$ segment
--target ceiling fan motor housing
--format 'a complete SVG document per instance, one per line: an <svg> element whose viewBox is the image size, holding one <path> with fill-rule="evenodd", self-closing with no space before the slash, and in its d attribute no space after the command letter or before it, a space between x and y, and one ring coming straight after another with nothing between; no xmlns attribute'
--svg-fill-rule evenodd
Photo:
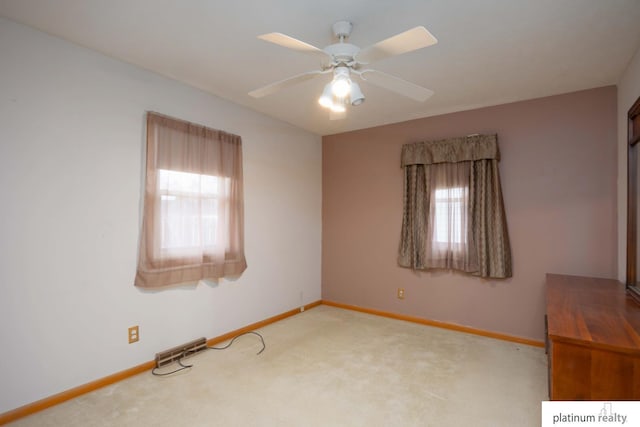
<svg viewBox="0 0 640 427"><path fill-rule="evenodd" d="M354 58L360 50L360 48L354 45L347 43L338 43L327 46L323 49L327 54L331 56L332 60L331 66L336 66L343 65L350 66L355 66L355 60Z"/></svg>
<svg viewBox="0 0 640 427"><path fill-rule="evenodd" d="M351 66L355 65L355 56L360 50L360 48L354 45L344 42L350 36L353 26L351 22L347 21L339 21L333 24L332 29L335 37L339 39L339 42L328 46L323 49L332 59L330 67L345 66Z"/></svg>

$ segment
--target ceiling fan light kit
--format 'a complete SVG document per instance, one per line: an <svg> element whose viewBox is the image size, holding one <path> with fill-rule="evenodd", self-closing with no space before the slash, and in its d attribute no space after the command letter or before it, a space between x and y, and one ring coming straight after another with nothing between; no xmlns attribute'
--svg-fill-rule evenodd
<svg viewBox="0 0 640 427"><path fill-rule="evenodd" d="M360 105L365 101L365 97L359 86L357 82L352 82L351 86L350 97L350 103L352 106L356 106Z"/></svg>
<svg viewBox="0 0 640 427"><path fill-rule="evenodd" d="M324 107L329 108L332 106L333 102L333 94L331 82L325 85L323 92L318 101L320 105Z"/></svg>
<svg viewBox="0 0 640 427"><path fill-rule="evenodd" d="M323 93L318 100L319 104L324 107L329 109L334 112L346 112L346 102L348 96L349 103L354 106L362 104L365 98L357 83L351 81L348 67L336 67L334 70L334 79L324 87Z"/></svg>
<svg viewBox="0 0 640 427"><path fill-rule="evenodd" d="M344 98L350 93L351 85L351 80L349 74L349 68L342 66L334 68L334 78L332 82L332 91L334 95L340 98Z"/></svg>
<svg viewBox="0 0 640 427"><path fill-rule="evenodd" d="M332 25L333 32L338 42L321 49L281 33L271 33L258 36L259 39L310 55L320 56L322 61L321 69L300 74L249 92L250 96L258 98L274 93L283 88L329 73L333 74L333 80L326 84L317 103L335 113L345 113L347 105L358 106L364 102L365 97L359 85L351 79L355 75L363 81L418 101L423 102L434 93L430 90L394 76L371 69L366 69L362 67L374 61L424 48L437 43L437 39L424 27L419 26L381 41L364 49L360 48L344 41L350 36L353 25L347 21L338 21Z"/></svg>

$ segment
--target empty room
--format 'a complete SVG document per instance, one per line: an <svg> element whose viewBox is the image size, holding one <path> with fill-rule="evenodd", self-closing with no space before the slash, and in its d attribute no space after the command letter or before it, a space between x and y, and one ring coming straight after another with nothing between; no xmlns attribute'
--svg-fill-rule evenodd
<svg viewBox="0 0 640 427"><path fill-rule="evenodd" d="M640 197L640 2L636 0L327 0L165 1L143 0L0 0L0 424L15 426L540 426L550 405L578 401L640 401Z"/></svg>

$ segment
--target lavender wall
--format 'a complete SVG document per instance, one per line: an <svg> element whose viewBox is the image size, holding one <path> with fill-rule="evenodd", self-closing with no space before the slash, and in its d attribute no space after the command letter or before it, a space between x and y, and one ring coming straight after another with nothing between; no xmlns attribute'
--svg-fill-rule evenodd
<svg viewBox="0 0 640 427"><path fill-rule="evenodd" d="M616 186L616 88L612 86L568 94L450 114L323 137L323 206L322 293L323 299L540 340L544 333L544 279L547 272L615 278L617 273ZM472 133L497 133L502 157L500 169L514 264L514 276L507 280L486 280L446 271L417 273L397 266L396 259L402 215L402 172L399 165L402 143L468 135ZM397 287L405 288L405 300L396 299Z"/></svg>

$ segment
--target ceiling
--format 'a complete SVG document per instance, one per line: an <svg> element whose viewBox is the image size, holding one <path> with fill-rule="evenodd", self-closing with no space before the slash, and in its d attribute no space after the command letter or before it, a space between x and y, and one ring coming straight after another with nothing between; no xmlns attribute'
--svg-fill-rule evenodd
<svg viewBox="0 0 640 427"><path fill-rule="evenodd" d="M640 46L640 0L247 0L0 0L0 15L190 85L320 135L325 135L451 112L609 85L617 84L633 55ZM431 89L436 93L423 104L366 83L360 83L367 98L362 106L348 108L347 119L330 121L328 111L318 105L317 100L330 76L305 82L260 99L249 97L249 91L293 75L319 68L318 59L257 39L258 34L281 32L321 48L333 42L331 25L340 19L353 22L353 33L348 41L362 48L418 25L425 26L439 41L436 45L374 63L371 67Z"/></svg>

